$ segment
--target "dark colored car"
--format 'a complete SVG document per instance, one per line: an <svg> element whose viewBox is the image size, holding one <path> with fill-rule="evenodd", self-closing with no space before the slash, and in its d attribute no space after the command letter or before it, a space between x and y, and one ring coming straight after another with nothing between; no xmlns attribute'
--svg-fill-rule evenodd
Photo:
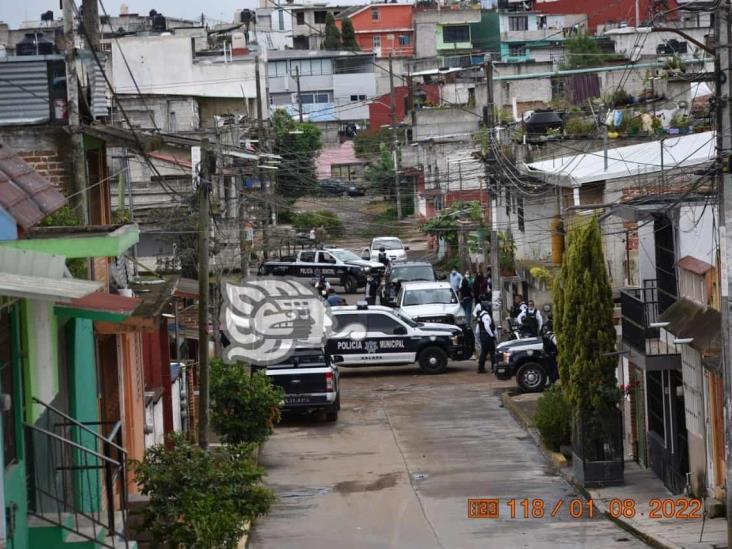
<svg viewBox="0 0 732 549"><path fill-rule="evenodd" d="M548 130L561 130L564 124L562 118L558 113L551 111L534 111L524 122L524 126L527 134L532 135L545 135Z"/></svg>
<svg viewBox="0 0 732 549"><path fill-rule="evenodd" d="M340 407L339 376L338 368L321 349L313 348L302 348L296 350L292 356L278 364L265 367L254 367L265 371L272 384L282 388L285 394L282 404L283 412L307 412L323 410L326 414L327 421L336 421Z"/></svg>
<svg viewBox="0 0 732 549"><path fill-rule="evenodd" d="M384 277L384 283L380 295L380 304L394 307L396 304L396 298L401 287L402 282L420 281L433 282L437 280L437 275L431 263L427 262L418 262L398 262L390 263L386 270Z"/></svg>
<svg viewBox="0 0 732 549"><path fill-rule="evenodd" d="M327 194L338 196L365 196L365 189L350 182L334 179L328 179L320 182L320 189Z"/></svg>
<svg viewBox="0 0 732 549"><path fill-rule="evenodd" d="M520 389L525 392L542 392L548 383L553 383L558 379L557 352L556 340L551 330L543 330L540 337L521 338L500 343L496 350L497 359L496 378L503 380L507 380L514 376Z"/></svg>

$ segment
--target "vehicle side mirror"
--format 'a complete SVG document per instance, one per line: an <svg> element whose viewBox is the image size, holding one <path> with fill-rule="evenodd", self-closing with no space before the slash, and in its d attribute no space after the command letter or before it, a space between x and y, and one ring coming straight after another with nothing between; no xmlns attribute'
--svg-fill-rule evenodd
<svg viewBox="0 0 732 549"><path fill-rule="evenodd" d="M407 329L403 326L396 326L393 331L394 335L406 335L407 333Z"/></svg>

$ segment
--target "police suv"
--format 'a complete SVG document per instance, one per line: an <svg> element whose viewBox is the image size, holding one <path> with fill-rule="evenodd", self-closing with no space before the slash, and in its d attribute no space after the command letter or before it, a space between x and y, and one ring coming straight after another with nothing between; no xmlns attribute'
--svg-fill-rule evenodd
<svg viewBox="0 0 732 549"><path fill-rule="evenodd" d="M330 248L321 250L304 250L299 252L294 256L288 256L262 263L257 273L261 276L287 276L299 278L318 279L322 274L330 283L342 285L346 293L356 293L358 289L366 286L367 276L370 272L378 270L384 271L384 265L376 261L363 260L350 250L339 248Z"/></svg>
<svg viewBox="0 0 732 549"><path fill-rule="evenodd" d="M342 367L418 364L421 371L430 374L437 374L446 371L448 358L455 358L461 352L463 334L459 327L443 324L424 324L416 322L397 310L381 306L368 306L364 301L355 306L332 307L334 320L333 334L327 340L325 351Z"/></svg>

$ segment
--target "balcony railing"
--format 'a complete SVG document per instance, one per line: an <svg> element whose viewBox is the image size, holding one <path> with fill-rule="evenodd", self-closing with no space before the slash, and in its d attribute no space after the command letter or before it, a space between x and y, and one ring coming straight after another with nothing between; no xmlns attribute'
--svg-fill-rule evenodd
<svg viewBox="0 0 732 549"><path fill-rule="evenodd" d="M28 461L28 481L29 513L41 520L64 529L98 546L110 548L129 548L127 537L127 454L122 445L121 422L79 422L56 408L33 397L34 403L42 408L41 419L35 424L26 424L26 433Z"/></svg>
<svg viewBox="0 0 732 549"><path fill-rule="evenodd" d="M622 335L624 342L648 356L676 355L680 353L672 335L658 326L652 326L658 322L659 312L658 289L656 285L656 280L644 280L643 288L629 288L620 290L622 322Z"/></svg>

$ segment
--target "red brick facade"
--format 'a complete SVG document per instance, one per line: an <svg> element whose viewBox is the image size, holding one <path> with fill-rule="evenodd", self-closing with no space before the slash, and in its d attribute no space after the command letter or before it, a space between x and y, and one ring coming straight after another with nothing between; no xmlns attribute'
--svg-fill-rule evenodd
<svg viewBox="0 0 732 549"><path fill-rule="evenodd" d="M29 151L17 151L17 154L43 176L49 180L59 191L64 192L69 188L70 180L66 163L63 157L58 151L52 150L31 150Z"/></svg>

